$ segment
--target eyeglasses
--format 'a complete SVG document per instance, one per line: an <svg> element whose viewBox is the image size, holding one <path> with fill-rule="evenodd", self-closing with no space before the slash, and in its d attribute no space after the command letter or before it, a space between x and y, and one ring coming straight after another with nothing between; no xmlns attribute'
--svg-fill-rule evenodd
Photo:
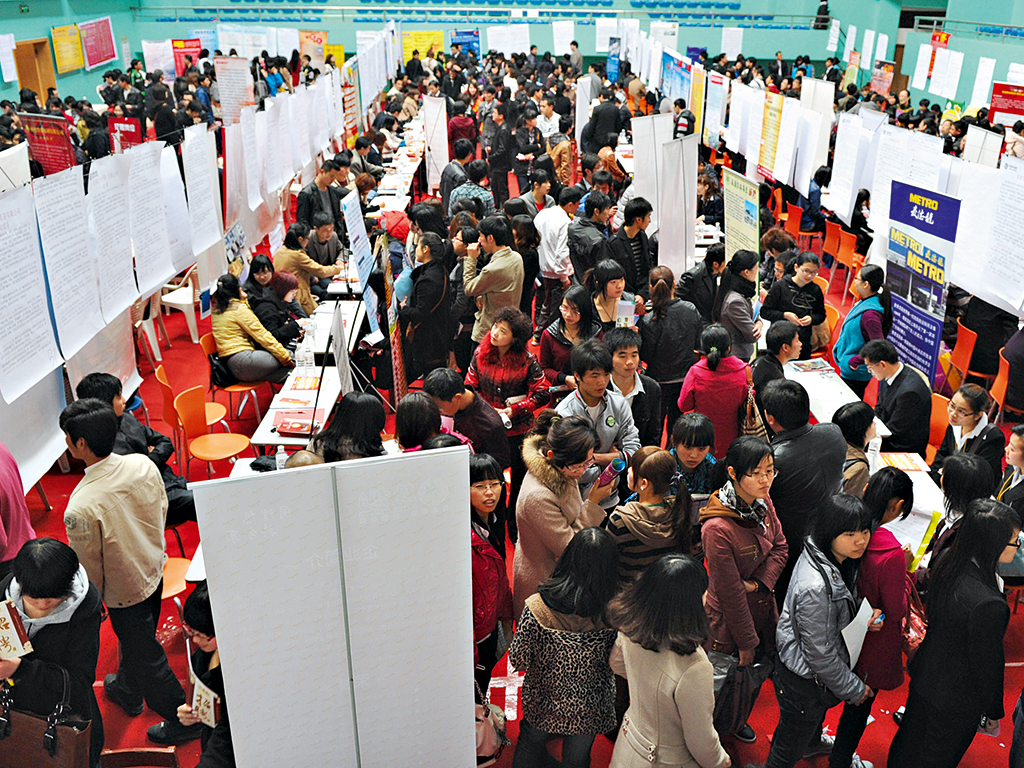
<svg viewBox="0 0 1024 768"><path fill-rule="evenodd" d="M475 483L471 485L471 489L477 491L484 491L491 490L498 491L503 485L503 483L499 481L491 481L487 482Z"/></svg>
<svg viewBox="0 0 1024 768"><path fill-rule="evenodd" d="M947 410L952 413L960 417L967 417L975 415L976 412L972 411L967 411L962 408L955 407L952 401L947 404Z"/></svg>
<svg viewBox="0 0 1024 768"><path fill-rule="evenodd" d="M1011 542L1006 545L1007 547L1011 547L1015 550L1019 550L1023 543L1018 538Z"/></svg>
<svg viewBox="0 0 1024 768"><path fill-rule="evenodd" d="M204 633L196 631L184 623L182 626L183 632L189 639L201 638L208 639L210 636Z"/></svg>
<svg viewBox="0 0 1024 768"><path fill-rule="evenodd" d="M750 477L758 480L765 479L772 480L777 472L773 469L769 469L763 472L756 471L752 472L746 474L746 477Z"/></svg>
<svg viewBox="0 0 1024 768"><path fill-rule="evenodd" d="M572 472L580 471L579 472L584 471L594 464L595 462L593 458L586 460L586 461L571 465L567 465L563 468Z"/></svg>

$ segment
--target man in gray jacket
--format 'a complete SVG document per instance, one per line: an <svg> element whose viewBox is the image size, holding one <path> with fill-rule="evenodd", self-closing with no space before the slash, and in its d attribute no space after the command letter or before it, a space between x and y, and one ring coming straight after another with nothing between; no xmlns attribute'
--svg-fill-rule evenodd
<svg viewBox="0 0 1024 768"><path fill-rule="evenodd" d="M761 396L767 426L776 433L773 438L775 477L770 494L789 546L789 559L775 586L776 600L781 609L794 566L803 548L806 535L813 527L814 512L841 490L846 452L846 441L837 425L829 423L809 425L810 407L808 393L799 383L783 379L768 382Z"/></svg>
<svg viewBox="0 0 1024 768"><path fill-rule="evenodd" d="M608 464L618 457L629 463L630 458L641 446L630 406L623 396L610 390L609 385L613 368L611 352L601 339L592 338L574 347L570 360L578 388L563 400L556 409L561 416L577 415L589 419L598 434L598 445L593 455L594 464L578 479L582 497L586 498L591 487ZM618 492L614 491L599 504L609 513L618 503Z"/></svg>

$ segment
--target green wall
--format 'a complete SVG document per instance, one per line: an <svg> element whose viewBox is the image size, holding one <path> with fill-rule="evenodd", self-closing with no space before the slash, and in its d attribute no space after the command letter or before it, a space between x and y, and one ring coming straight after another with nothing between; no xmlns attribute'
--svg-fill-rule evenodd
<svg viewBox="0 0 1024 768"><path fill-rule="evenodd" d="M1014 44L994 42L996 38L982 39L969 39L955 34L950 38L948 49L964 53L963 67L955 100L966 103L971 97L980 57L995 58L994 81L1004 81L1010 63L1024 64L1024 38L1018 38L1022 42ZM930 34L911 32L907 37L903 67L903 73L912 78L919 46L930 41ZM921 98L937 99L925 91L921 92L912 90L911 93L914 104Z"/></svg>

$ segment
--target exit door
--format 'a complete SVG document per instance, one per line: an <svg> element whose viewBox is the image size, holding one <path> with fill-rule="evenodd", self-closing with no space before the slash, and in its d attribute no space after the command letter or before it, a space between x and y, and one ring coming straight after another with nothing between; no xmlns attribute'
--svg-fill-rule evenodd
<svg viewBox="0 0 1024 768"><path fill-rule="evenodd" d="M41 103L45 103L47 88L56 87L55 74L49 39L44 38L17 42L14 52L19 88L29 88L37 93Z"/></svg>

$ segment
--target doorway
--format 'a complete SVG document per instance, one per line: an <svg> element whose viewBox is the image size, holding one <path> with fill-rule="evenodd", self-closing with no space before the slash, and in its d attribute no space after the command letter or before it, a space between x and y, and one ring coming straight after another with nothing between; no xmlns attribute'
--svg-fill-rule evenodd
<svg viewBox="0 0 1024 768"><path fill-rule="evenodd" d="M45 102L47 89L56 86L55 73L49 39L41 38L17 42L14 52L19 88L29 88L38 94L41 102Z"/></svg>

